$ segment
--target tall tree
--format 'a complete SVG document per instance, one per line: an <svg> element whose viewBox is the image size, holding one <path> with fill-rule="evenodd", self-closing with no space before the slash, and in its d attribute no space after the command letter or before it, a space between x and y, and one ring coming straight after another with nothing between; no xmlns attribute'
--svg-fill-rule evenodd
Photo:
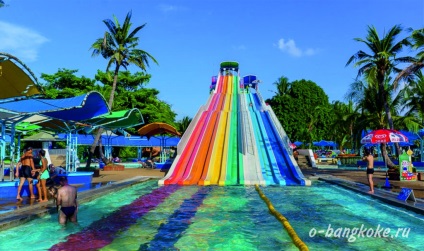
<svg viewBox="0 0 424 251"><path fill-rule="evenodd" d="M176 123L177 129L181 134L182 135L183 135L189 126L192 121L192 118L190 118L187 116L184 117Z"/></svg>
<svg viewBox="0 0 424 251"><path fill-rule="evenodd" d="M265 101L270 104L286 132L288 136L291 140L298 140L306 142L311 142L315 140L320 140L328 137L333 118L330 104L328 101L328 97L322 89L315 82L304 80L300 80L289 83L286 77L280 77L275 83L277 90L276 95ZM312 112L303 112L305 111L314 111Z"/></svg>
<svg viewBox="0 0 424 251"><path fill-rule="evenodd" d="M388 33L384 35L381 40L376 29L372 26L368 26L368 33L366 39L359 38L355 38L356 41L364 43L370 51L370 53L361 50L351 56L346 65L353 63L355 67L359 67L357 78L358 78L364 75L368 82L377 82L379 99L382 103L387 117L387 121L390 129L394 129L392 114L388 101L389 98L386 89L387 78L393 73L398 73L402 71L396 66L400 63L409 62L411 57L398 57L398 53L400 53L405 46L410 46L409 38L404 38L396 41L403 30L400 25L396 25L390 29ZM386 161L390 161L387 152L384 156Z"/></svg>
<svg viewBox="0 0 424 251"><path fill-rule="evenodd" d="M93 49L92 56L102 55L108 62L105 72L109 72L110 67L114 66L113 75L113 82L108 105L112 111L114 97L120 68L123 67L126 71L128 66L134 65L145 71L149 64L149 60L150 60L157 64L157 60L147 52L137 48L139 44L139 38L136 36L139 31L144 28L146 24L137 27L132 31L130 30L132 25L131 18L132 13L130 11L126 17L123 24L121 25L115 15L113 21L109 19L103 20L108 29L105 33L103 37L96 40L90 48ZM89 154L89 158L87 162L87 167L91 166L91 158L102 133L101 127L97 132L93 145L91 147Z"/></svg>
<svg viewBox="0 0 424 251"><path fill-rule="evenodd" d="M424 74L420 71L415 74L415 78L411 81L409 83L401 92L404 106L403 108L405 112L405 115L411 115L415 116L420 119L420 124L424 124Z"/></svg>
<svg viewBox="0 0 424 251"><path fill-rule="evenodd" d="M419 29L412 32L411 36L412 42L412 48L417 51L416 57L410 58L409 62L411 63L411 64L399 73L397 77L396 77L394 81L395 87L401 79L406 79L407 81L414 77L413 75L418 72L422 70L424 67L424 27L423 29Z"/></svg>
<svg viewBox="0 0 424 251"><path fill-rule="evenodd" d="M357 78L364 74L372 81L377 80L378 88L378 92L381 97L390 129L394 129L390 108L388 102L387 92L385 90L385 79L393 73L397 73L402 71L396 67L400 63L409 62L411 57L398 57L398 53L406 46L410 46L409 38L404 38L397 42L395 41L403 30L399 25L393 26L386 35L381 40L376 29L372 26L368 26L368 33L366 39L359 38L355 38L356 41L364 43L371 52L370 54L361 50L349 58L346 66L354 62L354 66L359 68Z"/></svg>

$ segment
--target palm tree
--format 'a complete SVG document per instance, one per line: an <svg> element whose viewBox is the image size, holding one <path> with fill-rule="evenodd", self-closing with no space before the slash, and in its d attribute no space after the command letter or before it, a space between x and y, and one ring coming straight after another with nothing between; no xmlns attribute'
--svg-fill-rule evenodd
<svg viewBox="0 0 424 251"><path fill-rule="evenodd" d="M182 136L188 128L192 120L192 119L187 116L186 116L181 119L181 120L177 122L177 128L179 132L180 132Z"/></svg>
<svg viewBox="0 0 424 251"><path fill-rule="evenodd" d="M410 45L409 38L404 38L397 42L395 41L403 30L399 25L394 25L389 31L381 40L376 29L372 26L368 26L368 33L366 39L359 38L355 38L356 41L364 43L372 53L369 54L361 50L349 58L346 66L354 62L354 67L360 67L358 71L357 80L360 76L364 75L368 83L375 82L377 83L379 100L381 101L384 108L385 114L390 129L394 129L393 119L389 103L388 93L386 88L387 86L389 76L393 73L398 73L402 71L396 67L400 63L410 62L411 58L409 57L397 57L397 54L405 47ZM383 151L384 157L388 164L391 162L387 155L387 152ZM381 150L385 149L384 143Z"/></svg>
<svg viewBox="0 0 424 251"><path fill-rule="evenodd" d="M410 80L413 75L414 74L418 72L423 68L424 68L424 29L419 29L414 31L413 31L411 35L412 43L412 49L414 49L418 51L415 57L414 58L410 58L410 63L411 63L408 67L401 71L395 79L394 81L395 87L397 86L398 82L402 79Z"/></svg>
<svg viewBox="0 0 424 251"><path fill-rule="evenodd" d="M121 25L116 17L114 15L114 21L109 19L103 20L108 29L105 33L103 37L96 40L90 48L93 49L92 56L102 55L108 62L106 70L109 74L110 67L114 66L113 75L113 82L108 104L111 110L112 110L115 91L118 78L118 74L121 67L122 67L126 70L129 65L134 65L145 71L149 64L149 60L150 60L157 64L157 60L145 51L137 48L139 44L139 38L136 36L139 31L144 28L146 24L137 27L132 31L130 31L132 25L131 20L131 10L127 15L123 24ZM91 147L87 163L87 167L89 167L91 163L91 158L94 152L103 130L99 128L92 146Z"/></svg>
<svg viewBox="0 0 424 251"><path fill-rule="evenodd" d="M358 106L355 105L352 99L350 99L347 104L340 101L336 101L332 104L334 112L335 118L332 126L336 132L335 137L337 142L340 142L340 149L341 151L346 143L351 142L351 148L355 148L355 134L356 130L355 129L357 125L357 121L360 117L361 114L358 111Z"/></svg>
<svg viewBox="0 0 424 251"><path fill-rule="evenodd" d="M424 74L420 71L416 73L415 72L415 76L413 80L411 80L404 90L401 93L404 105L403 109L406 113L404 114L414 116L420 119L420 124L424 124Z"/></svg>
<svg viewBox="0 0 424 251"><path fill-rule="evenodd" d="M395 66L400 63L408 62L412 59L409 57L397 57L397 54L406 46L410 45L409 38L404 38L397 42L394 41L403 30L398 24L390 29L390 30L381 40L376 30L373 26L368 26L368 34L365 40L360 38L355 38L356 41L363 42L371 51L371 55L361 50L352 56L351 56L346 65L346 66L355 61L354 67L359 67L357 78L365 74L367 78L371 78L372 82L375 79L378 85L378 92L381 97L390 129L394 129L390 108L388 102L387 92L385 90L385 79L393 72L398 72L402 71Z"/></svg>

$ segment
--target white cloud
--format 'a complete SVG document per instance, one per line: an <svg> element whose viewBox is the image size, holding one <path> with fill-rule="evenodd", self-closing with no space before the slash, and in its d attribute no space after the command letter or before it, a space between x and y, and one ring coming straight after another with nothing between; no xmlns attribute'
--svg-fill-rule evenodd
<svg viewBox="0 0 424 251"><path fill-rule="evenodd" d="M159 9L163 12L167 13L168 12L184 10L186 10L186 8L178 6L165 4L160 4L159 7Z"/></svg>
<svg viewBox="0 0 424 251"><path fill-rule="evenodd" d="M309 56L311 56L317 53L317 50L309 48L305 50L303 50L297 47L295 41L291 39L287 40L289 41L284 41L286 40L282 38L278 41L278 47L281 51L289 54L295 57L300 57L304 55Z"/></svg>
<svg viewBox="0 0 424 251"><path fill-rule="evenodd" d="M233 49L236 50L245 50L248 48L244 45L239 45L237 46L233 46Z"/></svg>
<svg viewBox="0 0 424 251"><path fill-rule="evenodd" d="M49 40L36 32L29 29L12 24L0 21L0 51L4 52L9 53L17 57L22 61L31 62L36 61L38 54L38 50L40 46Z"/></svg>

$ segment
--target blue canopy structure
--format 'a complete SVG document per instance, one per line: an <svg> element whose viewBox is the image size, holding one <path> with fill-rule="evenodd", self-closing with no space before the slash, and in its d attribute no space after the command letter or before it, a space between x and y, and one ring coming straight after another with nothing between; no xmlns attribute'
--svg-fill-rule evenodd
<svg viewBox="0 0 424 251"><path fill-rule="evenodd" d="M102 135L101 139L104 146L108 144L112 146L125 147L146 147L161 146L161 139L153 137L149 139L146 137L130 137L118 136ZM92 145L94 141L94 135L73 134L72 136L77 139L79 145ZM166 146L177 146L180 140L180 137L173 137L166 139ZM59 138L66 138L68 134L58 134Z"/></svg>
<svg viewBox="0 0 424 251"><path fill-rule="evenodd" d="M110 110L103 96L97 92L90 92L86 94L74 97L62 99L43 99L39 98L29 99L13 100L8 102L0 103L0 110L6 111L10 114L6 117L9 121L23 116L34 115L38 114L55 119L67 121L81 121L90 119L104 114L110 112Z"/></svg>

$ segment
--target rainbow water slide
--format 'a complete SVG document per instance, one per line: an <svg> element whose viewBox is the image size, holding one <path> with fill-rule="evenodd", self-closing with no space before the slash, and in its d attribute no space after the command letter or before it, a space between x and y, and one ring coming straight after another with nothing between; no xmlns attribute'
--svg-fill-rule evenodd
<svg viewBox="0 0 424 251"><path fill-rule="evenodd" d="M306 185L305 180L298 166L292 163L294 159L291 153L287 151L285 141L287 137L278 120L270 107L266 106L262 100L259 93L246 93L240 88L238 75L225 75L221 72L217 78L216 85L205 105L201 107L189 126L177 147L177 155L167 175L159 181L159 185L177 184L182 185L252 185L256 184L263 185Z"/></svg>

